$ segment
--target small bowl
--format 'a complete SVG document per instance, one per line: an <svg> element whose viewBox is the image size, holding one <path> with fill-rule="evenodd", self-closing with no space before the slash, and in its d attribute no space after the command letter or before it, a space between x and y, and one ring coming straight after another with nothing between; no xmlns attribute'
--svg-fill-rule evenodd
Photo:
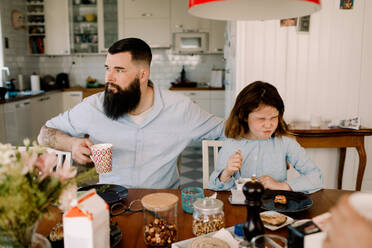
<svg viewBox="0 0 372 248"><path fill-rule="evenodd" d="M5 95L7 91L7 88L3 87L0 87L0 98L1 100L5 99Z"/></svg>

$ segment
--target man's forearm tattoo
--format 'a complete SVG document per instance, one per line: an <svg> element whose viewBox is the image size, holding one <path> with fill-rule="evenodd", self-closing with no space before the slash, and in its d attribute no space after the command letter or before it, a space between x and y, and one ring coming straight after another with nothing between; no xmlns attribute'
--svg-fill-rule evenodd
<svg viewBox="0 0 372 248"><path fill-rule="evenodd" d="M49 146L53 148L55 148L57 141L56 135L57 131L56 129L55 129L44 127L44 131L42 136L43 142L44 144Z"/></svg>

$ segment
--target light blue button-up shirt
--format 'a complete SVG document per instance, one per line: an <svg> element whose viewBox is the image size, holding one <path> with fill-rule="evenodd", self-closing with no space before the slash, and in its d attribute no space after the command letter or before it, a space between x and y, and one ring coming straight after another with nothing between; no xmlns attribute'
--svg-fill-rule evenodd
<svg viewBox="0 0 372 248"><path fill-rule="evenodd" d="M77 137L87 133L94 144L103 143L113 143L113 167L112 172L100 175L98 182L122 185L129 188L174 188L179 186L179 177L176 164L178 156L191 141L200 141L204 139L217 139L223 137L223 120L206 112L184 95L159 88L155 83L149 83L154 88L154 103L152 108L147 114L141 125L135 124L127 114L117 120L109 119L104 113L103 107L104 93L99 93L84 99L84 101L68 111L55 117L47 122L45 126L60 130L71 136Z"/></svg>
<svg viewBox="0 0 372 248"><path fill-rule="evenodd" d="M208 187L215 190L228 190L235 187L235 180L241 177L246 178L255 175L258 177L265 175L270 176L277 181L282 182L287 182L293 191L300 191L306 193L311 193L323 188L322 179L322 174L319 168L314 165L314 164L306 154L305 149L300 146L295 139L284 136L280 138L276 137L265 140L256 140L242 139L238 140L232 139L226 139L223 146L219 152L215 170L211 175ZM229 159L231 155L235 154L239 148L243 159L240 172L235 172L233 176L227 181L223 183L219 180L219 176L226 167ZM287 170L286 161L288 161L300 175L295 178L287 179Z"/></svg>

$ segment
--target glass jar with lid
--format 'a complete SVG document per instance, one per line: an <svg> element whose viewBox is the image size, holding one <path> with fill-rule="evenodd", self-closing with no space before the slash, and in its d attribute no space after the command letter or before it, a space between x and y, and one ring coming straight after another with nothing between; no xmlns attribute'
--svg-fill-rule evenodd
<svg viewBox="0 0 372 248"><path fill-rule="evenodd" d="M212 198L202 198L204 199L199 199L193 203L194 210L193 213L193 225L192 223L193 235L198 236L219 230L225 226L223 207L223 202L220 200Z"/></svg>
<svg viewBox="0 0 372 248"><path fill-rule="evenodd" d="M146 245L150 247L170 247L173 242L177 241L177 206L178 198L176 195L169 193L155 193L144 196L141 200L142 204L144 208L144 240Z"/></svg>

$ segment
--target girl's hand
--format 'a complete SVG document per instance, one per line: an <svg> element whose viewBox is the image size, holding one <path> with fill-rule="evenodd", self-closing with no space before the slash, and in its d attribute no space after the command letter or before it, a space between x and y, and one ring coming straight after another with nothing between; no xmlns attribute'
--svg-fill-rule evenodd
<svg viewBox="0 0 372 248"><path fill-rule="evenodd" d="M264 175L257 179L263 185L265 189L278 190L292 190L289 185L285 182L279 182L275 180L271 177L267 175Z"/></svg>
<svg viewBox="0 0 372 248"><path fill-rule="evenodd" d="M241 167L242 160L241 151L239 148L235 154L231 155L229 159L226 167L220 176L220 180L221 182L225 182L230 179L235 172L240 170L242 166Z"/></svg>

